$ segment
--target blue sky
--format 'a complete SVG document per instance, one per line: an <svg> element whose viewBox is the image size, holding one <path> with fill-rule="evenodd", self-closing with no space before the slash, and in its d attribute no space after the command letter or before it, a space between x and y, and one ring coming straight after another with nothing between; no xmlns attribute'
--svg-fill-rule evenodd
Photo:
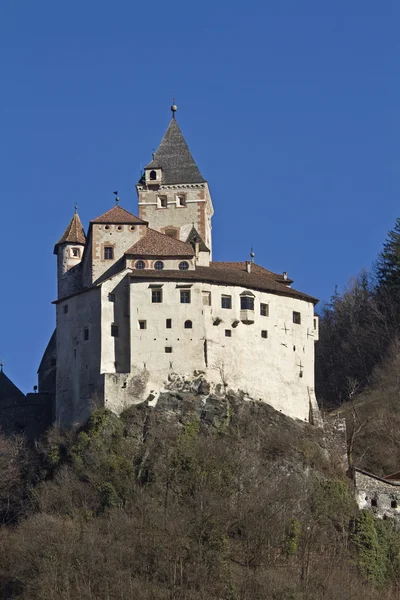
<svg viewBox="0 0 400 600"><path fill-rule="evenodd" d="M135 183L168 126L173 89L179 106L177 118L202 173L209 182L216 212L213 220L214 260L245 260L253 244L257 262L277 272L287 271L297 288L327 301L337 284L340 288L364 267L370 268L400 210L400 129L399 38L400 6L398 2L296 0L169 2L136 3L131 0L71 0L67 3L50 0L0 0L0 141L2 234L0 314L0 357L5 359L5 371L26 393L36 382L36 369L54 325L54 301L56 293L56 260L51 251L72 216L75 201L84 224L114 205L113 191L118 189L122 206L137 214Z"/></svg>

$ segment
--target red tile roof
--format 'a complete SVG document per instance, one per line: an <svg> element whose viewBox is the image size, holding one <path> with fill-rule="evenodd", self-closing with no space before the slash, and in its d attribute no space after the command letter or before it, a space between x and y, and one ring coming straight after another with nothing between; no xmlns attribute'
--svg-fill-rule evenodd
<svg viewBox="0 0 400 600"><path fill-rule="evenodd" d="M189 244L178 240L149 228L147 231L146 235L125 252L125 255L156 257L193 257L195 253L192 246Z"/></svg>
<svg viewBox="0 0 400 600"><path fill-rule="evenodd" d="M77 213L75 213L67 227L63 235L60 239L55 246L55 254L56 252L56 247L60 244L66 243L79 244L85 245L86 239L83 227L79 217Z"/></svg>
<svg viewBox="0 0 400 600"><path fill-rule="evenodd" d="M262 277L267 277L279 282L289 284L293 283L293 280L289 278L285 280L283 274L279 274L266 269L252 262L251 267L251 271L254 273L259 273ZM246 262L244 261L242 262L211 262L210 265L217 268L228 269L236 269L242 271L246 271Z"/></svg>
<svg viewBox="0 0 400 600"><path fill-rule="evenodd" d="M91 221L91 223L119 224L147 224L147 222L140 219L128 211L124 209L118 205L116 205L108 211L102 215Z"/></svg>
<svg viewBox="0 0 400 600"><path fill-rule="evenodd" d="M313 297L287 286L276 279L281 276L273 273L258 265L252 264L252 270L250 274L244 269L237 267L246 263L211 263L209 267L204 267L196 266L196 270L189 270L185 271L164 269L163 271L145 270L133 270L130 277L134 280L168 280L199 281L224 285L232 285L301 299L315 304L319 301Z"/></svg>

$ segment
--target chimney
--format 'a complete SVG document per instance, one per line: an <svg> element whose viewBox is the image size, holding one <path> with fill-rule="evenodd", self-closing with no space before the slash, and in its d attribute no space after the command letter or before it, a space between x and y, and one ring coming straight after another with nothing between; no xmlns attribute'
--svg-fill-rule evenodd
<svg viewBox="0 0 400 600"><path fill-rule="evenodd" d="M287 272L283 272L283 278L286 282L288 278Z"/></svg>
<svg viewBox="0 0 400 600"><path fill-rule="evenodd" d="M247 259L246 264L246 269L247 273L251 273L251 263L252 265L251 261L248 261Z"/></svg>

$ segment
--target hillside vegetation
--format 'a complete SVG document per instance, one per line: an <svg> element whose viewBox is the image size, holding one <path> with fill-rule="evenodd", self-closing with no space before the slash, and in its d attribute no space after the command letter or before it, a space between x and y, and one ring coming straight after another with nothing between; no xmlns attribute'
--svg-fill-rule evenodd
<svg viewBox="0 0 400 600"><path fill-rule="evenodd" d="M144 404L131 407L120 419L105 411L96 411L82 431L63 434L54 427L34 450L26 448L21 440L0 439L0 519L0 597L36 600L143 599L222 600L373 599L394 595L400 575L396 537L389 523L375 524L367 515L366 522L357 515L350 482L342 472L342 448L329 453L322 431L290 419L260 403L246 402L230 394L223 398L210 397L205 405L198 396L187 394L165 394L154 409Z"/></svg>

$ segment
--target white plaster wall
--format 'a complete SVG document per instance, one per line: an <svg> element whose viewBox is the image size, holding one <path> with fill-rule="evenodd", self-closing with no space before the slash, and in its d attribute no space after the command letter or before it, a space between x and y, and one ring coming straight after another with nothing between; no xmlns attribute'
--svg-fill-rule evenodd
<svg viewBox="0 0 400 600"><path fill-rule="evenodd" d="M129 278L130 269L121 272L102 283L101 288L101 366L100 364L101 373L117 373L130 372L131 359L130 354L130 312L129 289ZM118 325L119 333L118 337L111 337L111 324L114 323ZM110 301L110 294L114 295L115 301Z"/></svg>
<svg viewBox="0 0 400 600"><path fill-rule="evenodd" d="M81 279L81 270L76 267L81 263L84 246L77 244L73 245L67 244L58 245L57 256L57 269L58 291L58 297L59 299L75 293L80 289L82 284ZM79 248L80 252L80 257L72 257L72 248Z"/></svg>
<svg viewBox="0 0 400 600"><path fill-rule="evenodd" d="M123 225L103 224L92 224L92 282L95 283L100 277L110 275L116 262L123 257L125 252L143 236L146 232L148 226L128 224ZM114 257L112 260L104 259L104 246L112 246L114 249Z"/></svg>
<svg viewBox="0 0 400 600"><path fill-rule="evenodd" d="M92 409L99 403L103 403L103 378L100 372L100 338L101 334L100 321L101 310L100 289L95 289L73 297L57 305L57 365L56 388L56 420L63 426L76 426L82 424L88 417ZM84 327L89 327L90 340L84 341ZM68 313L64 313L64 305L68 305Z"/></svg>
<svg viewBox="0 0 400 600"><path fill-rule="evenodd" d="M240 294L245 288L233 286L223 286L195 283L190 288L192 295L191 304L180 304L181 283L159 281L163 291L163 303L151 303L151 286L158 282L134 282L130 283L131 347L131 377L149 372L149 377L144 395L161 389L169 374L174 372L191 376L195 370L205 370L207 379L216 383L226 383L229 388L242 390L251 397L264 401L290 416L304 420L309 419L309 392L313 393L314 383L314 337L309 333L313 327L313 305L302 300L254 291L255 299L254 324L246 325L240 322L236 328L231 327L234 320L240 320ZM232 309L221 309L221 294L232 295ZM212 306L203 306L202 291L211 291ZM260 316L259 302L269 304L269 317ZM293 311L301 312L301 325L293 324ZM193 329L184 329L184 323L188 319L192 320ZM140 330L138 320L146 320L146 330ZM166 318L172 318L172 329L166 329ZM261 330L268 330L268 339L261 338ZM232 337L225 337L225 329L231 330ZM223 319L219 325L212 325L217 318ZM165 353L165 347L172 347L172 353ZM207 365L205 354L205 343L207 348Z"/></svg>
<svg viewBox="0 0 400 600"><path fill-rule="evenodd" d="M213 207L207 184L203 183L201 187L171 186L162 186L158 189L148 189L144 187L138 186L139 206L139 214L141 219L149 222L149 227L164 233L169 227L179 229L178 239L186 241L193 224L210 250L212 250L211 227L211 219L213 212ZM176 203L176 196L183 193L186 197L186 207L178 207ZM157 196L166 196L168 208L158 208Z"/></svg>

